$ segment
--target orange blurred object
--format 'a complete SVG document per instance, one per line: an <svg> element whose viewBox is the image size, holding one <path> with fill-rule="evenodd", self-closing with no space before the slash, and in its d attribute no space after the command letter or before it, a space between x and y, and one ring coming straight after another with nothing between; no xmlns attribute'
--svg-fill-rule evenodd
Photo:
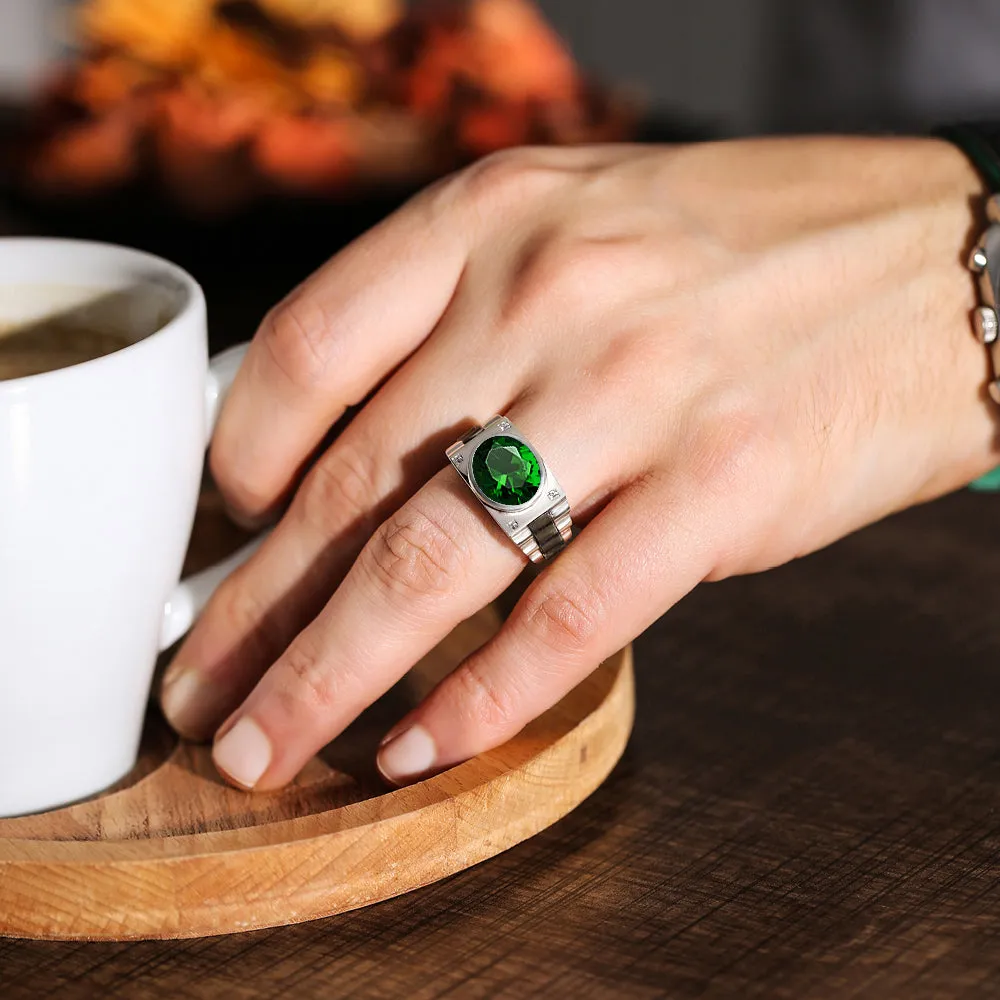
<svg viewBox="0 0 1000 1000"><path fill-rule="evenodd" d="M509 109L494 107L471 108L461 119L458 126L461 137L465 146L476 155L483 155L513 146L525 144L530 140L530 117L526 110L519 116L513 115Z"/></svg>
<svg viewBox="0 0 1000 1000"><path fill-rule="evenodd" d="M385 33L398 22L403 12L403 4L398 0L260 0L261 6L270 14L278 18L285 19L308 28L333 24L348 37L358 41L370 41Z"/></svg>
<svg viewBox="0 0 1000 1000"><path fill-rule="evenodd" d="M134 122L125 114L116 114L96 121L81 123L65 128L49 140L44 149L44 155L38 159L32 178L34 185L41 189L67 194L87 194L94 190L126 181L133 175L137 166L137 132Z"/></svg>
<svg viewBox="0 0 1000 1000"><path fill-rule="evenodd" d="M147 65L125 56L108 54L83 63L71 81L72 94L80 104L97 112L109 111L121 107L145 88L155 84L159 74Z"/></svg>
<svg viewBox="0 0 1000 1000"><path fill-rule="evenodd" d="M360 103L364 88L362 72L358 62L345 51L323 49L311 55L298 74L298 82L306 96L318 106L351 106Z"/></svg>
<svg viewBox="0 0 1000 1000"><path fill-rule="evenodd" d="M279 103L285 91L292 85L290 72L277 57L255 38L227 24L213 24L197 41L197 60L194 72L201 81L221 91L252 89L272 97L275 103Z"/></svg>
<svg viewBox="0 0 1000 1000"><path fill-rule="evenodd" d="M408 89L408 103L418 113L428 115L447 114L457 91L479 90L491 96L489 116L497 135L503 130L495 120L503 113L503 102L512 102L510 132L520 135L519 121L526 101L573 101L580 93L580 82L573 61L556 36L527 0L472 0L468 8L468 17L456 23L433 23L429 26L425 44L411 71Z"/></svg>
<svg viewBox="0 0 1000 1000"><path fill-rule="evenodd" d="M470 11L470 24L476 43L473 49L479 64L480 78L488 90L501 97L516 101L533 99L563 101L572 100L578 90L578 79L574 63L558 38L533 6L525 0L473 0Z"/></svg>
<svg viewBox="0 0 1000 1000"><path fill-rule="evenodd" d="M100 48L113 48L126 52L136 59L157 66L183 67L194 59L197 41L210 26L214 7L213 0L103 0L89 0L80 7L79 22L82 39Z"/></svg>
<svg viewBox="0 0 1000 1000"><path fill-rule="evenodd" d="M266 109L248 96L216 97L190 84L164 93L161 98L153 136L158 173L176 201L188 208L202 213L224 211L242 204L253 192L256 182L242 149L264 119Z"/></svg>
<svg viewBox="0 0 1000 1000"><path fill-rule="evenodd" d="M335 186L351 174L354 161L360 148L348 119L323 119L289 115L270 118L258 131L252 154L264 173L281 185L294 191L325 190Z"/></svg>
<svg viewBox="0 0 1000 1000"><path fill-rule="evenodd" d="M112 189L135 179L158 180L182 206L202 212L228 212L269 191L327 195L369 185L414 186L494 150L522 143L559 143L626 138L632 121L628 111L585 82L564 46L530 0L428 0L406 6L399 0L84 0L79 13L83 47L81 56L40 99L41 123L23 157L28 184L68 192Z"/></svg>
<svg viewBox="0 0 1000 1000"><path fill-rule="evenodd" d="M213 149L224 149L251 137L266 116L266 109L250 95L213 96L187 85L167 92L162 97L160 104L162 117L161 126L157 131L162 135L172 137L176 142L196 148Z"/></svg>

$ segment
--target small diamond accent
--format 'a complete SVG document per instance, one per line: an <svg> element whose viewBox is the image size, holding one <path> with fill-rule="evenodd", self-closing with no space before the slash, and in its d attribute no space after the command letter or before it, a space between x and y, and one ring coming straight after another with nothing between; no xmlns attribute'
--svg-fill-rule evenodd
<svg viewBox="0 0 1000 1000"><path fill-rule="evenodd" d="M462 464L464 461L464 455L458 454L454 459L455 464Z"/></svg>
<svg viewBox="0 0 1000 1000"><path fill-rule="evenodd" d="M509 527L512 531L519 527L519 522L515 520L509 521Z"/></svg>
<svg viewBox="0 0 1000 1000"><path fill-rule="evenodd" d="M560 496L560 492L556 489L552 489L548 491L547 495L550 500L556 499Z"/></svg>
<svg viewBox="0 0 1000 1000"><path fill-rule="evenodd" d="M506 431L510 429L511 425L509 421L504 419L498 423L497 428L500 432Z"/></svg>

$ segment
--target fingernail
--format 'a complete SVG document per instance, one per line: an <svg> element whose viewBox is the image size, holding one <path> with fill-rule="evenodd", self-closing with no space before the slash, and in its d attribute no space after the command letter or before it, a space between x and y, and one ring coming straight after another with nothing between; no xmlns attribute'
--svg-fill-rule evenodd
<svg viewBox="0 0 1000 1000"><path fill-rule="evenodd" d="M431 770L437 758L437 750L431 734L421 725L414 725L391 740L382 747L377 756L377 764L384 777L397 784L404 783Z"/></svg>
<svg viewBox="0 0 1000 1000"><path fill-rule="evenodd" d="M172 665L164 678L161 689L160 704L167 719L174 728L183 735L198 739L205 739L212 733L222 717L226 714L226 695L218 686L207 681L200 670L190 667L180 667L176 669Z"/></svg>
<svg viewBox="0 0 1000 1000"><path fill-rule="evenodd" d="M270 765L272 754L270 740L257 723L251 717L243 717L215 744L213 751L213 759L216 766L226 777L247 789L252 789Z"/></svg>

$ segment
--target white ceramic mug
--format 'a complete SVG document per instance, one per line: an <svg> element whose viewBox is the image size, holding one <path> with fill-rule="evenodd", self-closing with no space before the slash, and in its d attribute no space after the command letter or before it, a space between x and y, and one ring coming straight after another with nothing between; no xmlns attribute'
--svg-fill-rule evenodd
<svg viewBox="0 0 1000 1000"><path fill-rule="evenodd" d="M96 328L124 336L130 344L113 353L69 367L0 382L0 817L41 810L92 794L123 777L134 766L156 655L184 633L217 583L253 550L254 542L221 564L178 584L197 503L205 452L219 404L241 360L245 344L208 361L205 301L199 285L176 265L135 250L81 241L0 238L0 327L23 327L56 314L89 315Z"/></svg>

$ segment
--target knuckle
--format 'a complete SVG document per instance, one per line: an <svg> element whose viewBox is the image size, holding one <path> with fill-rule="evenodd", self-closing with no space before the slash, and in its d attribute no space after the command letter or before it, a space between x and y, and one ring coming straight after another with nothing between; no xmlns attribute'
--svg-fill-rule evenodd
<svg viewBox="0 0 1000 1000"><path fill-rule="evenodd" d="M473 658L453 675L460 688L459 703L471 727L477 731L485 730L492 733L508 729L517 719L517 701L515 693L511 687L496 683L497 679L490 671L484 670L478 658Z"/></svg>
<svg viewBox="0 0 1000 1000"><path fill-rule="evenodd" d="M547 235L525 247L513 270L505 298L502 319L508 323L516 323L520 320L534 316L562 301L583 278L582 249L565 238Z"/></svg>
<svg viewBox="0 0 1000 1000"><path fill-rule="evenodd" d="M507 323L516 323L571 306L575 316L585 318L606 307L606 298L600 292L621 283L621 275L629 275L632 280L638 273L635 248L627 242L615 244L566 231L550 231L525 245L513 267L504 299L501 316Z"/></svg>
<svg viewBox="0 0 1000 1000"><path fill-rule="evenodd" d="M334 711L340 703L334 671L328 670L319 651L313 648L300 637L288 647L282 658L283 682L276 693L277 699L290 718L300 714L303 707L319 714L325 714Z"/></svg>
<svg viewBox="0 0 1000 1000"><path fill-rule="evenodd" d="M619 335L610 339L592 362L581 373L604 391L632 393L652 389L651 394L655 405L661 373L669 368L662 364L664 352L657 332L639 328L623 328Z"/></svg>
<svg viewBox="0 0 1000 1000"><path fill-rule="evenodd" d="M775 552L784 552L789 530L787 514L796 483L802 478L789 441L782 435L777 412L759 400L717 407L692 434L688 457L690 495L698 496L707 521L701 532L705 540L709 579L719 579L758 563L761 558L773 563Z"/></svg>
<svg viewBox="0 0 1000 1000"><path fill-rule="evenodd" d="M338 441L310 472L299 491L298 501L301 518L322 531L327 531L335 524L353 523L362 525L371 519L378 499L377 469L373 451Z"/></svg>
<svg viewBox="0 0 1000 1000"><path fill-rule="evenodd" d="M243 637L266 649L273 648L276 625L263 602L254 589L245 584L245 566L222 583L211 600L206 618L219 623L225 630L226 634Z"/></svg>
<svg viewBox="0 0 1000 1000"><path fill-rule="evenodd" d="M320 382L327 368L329 350L327 322L317 309L310 309L306 297L293 294L267 314L262 322L259 334L260 340L275 368L297 389L312 389Z"/></svg>
<svg viewBox="0 0 1000 1000"><path fill-rule="evenodd" d="M456 587L461 575L464 553L454 534L439 516L429 514L412 502L387 520L374 534L364 550L365 564L377 583L382 587L411 597L427 596L452 592Z"/></svg>
<svg viewBox="0 0 1000 1000"><path fill-rule="evenodd" d="M494 212L523 203L548 189L558 175L558 171L540 163L532 149L527 146L495 152L479 160L461 172L455 180L460 199L477 212Z"/></svg>
<svg viewBox="0 0 1000 1000"><path fill-rule="evenodd" d="M666 403L676 415L678 398L688 401L699 423L711 421L717 411L722 418L726 413L751 408L757 398L733 378L733 358L731 346L717 331L719 320L712 302L671 302L670 307L651 320L644 317L631 325L630 338L635 349L648 363L647 372L654 378L665 370L678 372L676 394Z"/></svg>
<svg viewBox="0 0 1000 1000"><path fill-rule="evenodd" d="M217 591L213 599L213 610L234 632L243 633L257 627L263 615L263 610L258 602L253 596L253 591L239 585L238 575L224 582Z"/></svg>
<svg viewBox="0 0 1000 1000"><path fill-rule="evenodd" d="M273 484L270 477L261 474L261 469L243 463L236 465L221 458L214 448L210 453L210 466L212 475L221 492L233 510L250 517L256 517L270 510L280 492L280 487Z"/></svg>
<svg viewBox="0 0 1000 1000"><path fill-rule="evenodd" d="M532 644L538 644L559 654L576 654L585 651L600 634L606 618L606 601L592 585L578 579L542 586L526 594L523 607L515 624L527 634Z"/></svg>
<svg viewBox="0 0 1000 1000"><path fill-rule="evenodd" d="M710 415L703 417L700 429L695 435L691 470L698 487L715 495L731 495L738 490L742 496L757 492L771 480L776 470L774 461L776 450L773 422L756 404L740 402L735 405L716 406Z"/></svg>

